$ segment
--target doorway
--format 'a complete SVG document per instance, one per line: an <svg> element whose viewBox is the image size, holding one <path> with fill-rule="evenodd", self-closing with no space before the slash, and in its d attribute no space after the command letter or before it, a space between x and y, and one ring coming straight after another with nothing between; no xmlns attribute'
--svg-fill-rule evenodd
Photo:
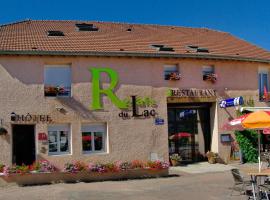
<svg viewBox="0 0 270 200"><path fill-rule="evenodd" d="M168 118L169 154L177 154L181 156L183 162L193 162L200 161L204 159L204 155L210 148L211 143L210 114L210 110L211 104L207 103L200 103L196 104L168 104Z"/></svg>
<svg viewBox="0 0 270 200"><path fill-rule="evenodd" d="M13 125L13 138L12 136L13 144L12 158L13 164L20 165L24 164L26 165L30 165L34 162L36 157L35 148L35 126L33 125Z"/></svg>

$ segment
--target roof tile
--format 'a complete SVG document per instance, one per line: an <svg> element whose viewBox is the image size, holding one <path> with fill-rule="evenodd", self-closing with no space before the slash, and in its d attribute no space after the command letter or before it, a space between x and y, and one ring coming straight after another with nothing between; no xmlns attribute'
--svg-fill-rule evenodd
<svg viewBox="0 0 270 200"><path fill-rule="evenodd" d="M29 20L16 23L4 25L0 26L0 51L45 51L76 52L118 52L153 53L163 54L150 46L153 44L162 44L173 48L175 52L163 52L167 54L201 54L221 56L228 56L250 58L262 59L270 61L270 52L267 51L250 43L235 37L228 33L202 28L193 28L170 26L132 24L89 21L49 21ZM88 23L98 27L98 31L79 31L76 27L76 23ZM196 53L187 50L186 45L196 45L200 47L209 49L209 53ZM51 30L55 30L64 32L65 36L55 37L48 37L47 32ZM127 31L130 27L132 31Z"/></svg>

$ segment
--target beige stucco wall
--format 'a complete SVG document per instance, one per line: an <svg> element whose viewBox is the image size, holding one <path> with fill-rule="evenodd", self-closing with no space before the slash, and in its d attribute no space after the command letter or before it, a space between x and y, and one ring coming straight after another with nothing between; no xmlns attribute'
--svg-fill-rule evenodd
<svg viewBox="0 0 270 200"><path fill-rule="evenodd" d="M20 114L46 114L50 115L54 123L71 123L72 141L72 151L70 155L50 156L46 153L41 153L41 148L49 149L47 145L37 141L37 133L43 132L47 133L47 124L36 123L36 136L37 158L42 159L47 159L60 166L69 161L82 159L86 161L107 161L140 159L145 160L150 159L150 153L157 153L160 159L168 160L168 137L166 92L168 88L212 88L217 90L218 99L243 95L254 99L259 106L257 91L258 86L257 75L258 67L265 66L257 63L201 60L175 59L110 58L94 57L74 57L16 56L1 56L0 61L0 118L4 120L4 125L8 130L8 136L0 136L0 145L2 149L0 156L0 163L12 164L12 136L10 116L11 111ZM146 96L154 98L158 105L156 109L160 117L165 119L165 125L154 125L154 119L130 119L124 120L118 117L120 110L113 105L108 98L103 97L104 110L98 111L93 111L89 109L91 102L91 75L88 67L108 67L117 71L120 79L116 94L120 98L125 98L131 95ZM72 98L54 98L44 97L43 82L44 64L70 64L72 71ZM108 153L86 155L82 153L81 137L80 128L82 123L94 123L96 122L106 122L108 126ZM211 109L212 150L218 152L225 158L229 152L229 147L219 142L219 134L222 133L221 128L230 115L235 116L235 108L221 109L214 103ZM181 81L164 81L163 76L163 64L179 64L182 77ZM218 75L218 81L214 84L203 81L201 71L203 65L215 65L215 70ZM67 112L63 114L57 111L56 107L63 107ZM104 81L108 81L104 76Z"/></svg>

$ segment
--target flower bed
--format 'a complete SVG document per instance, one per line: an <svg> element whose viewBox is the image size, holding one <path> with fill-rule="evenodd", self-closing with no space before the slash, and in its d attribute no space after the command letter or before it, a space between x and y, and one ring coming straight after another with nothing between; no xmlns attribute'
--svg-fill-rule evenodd
<svg viewBox="0 0 270 200"><path fill-rule="evenodd" d="M19 185L25 185L42 184L62 182L75 182L86 181L84 182L96 181L115 180L124 179L145 178L167 176L169 164L165 162L157 161L152 161L144 162L136 160L131 162L119 162L102 164L100 163L89 163L87 166L85 163L81 162L66 163L63 170L56 170L49 162L45 161L39 161L31 166L20 166L4 167L4 172L1 177L3 179L7 182L15 182Z"/></svg>

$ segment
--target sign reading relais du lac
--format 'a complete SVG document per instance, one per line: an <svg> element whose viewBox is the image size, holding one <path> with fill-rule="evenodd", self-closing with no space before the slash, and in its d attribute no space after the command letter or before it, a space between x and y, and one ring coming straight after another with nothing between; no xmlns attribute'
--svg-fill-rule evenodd
<svg viewBox="0 0 270 200"><path fill-rule="evenodd" d="M130 97L123 100L119 99L114 92L114 90L118 83L118 76L117 72L109 68L90 68L90 72L92 73L92 107L91 105L92 110L99 110L103 109L101 98L102 95L106 95L111 101L115 106L122 110L119 114L119 118L128 119L132 117L135 118L142 118L155 117L157 114L155 109L153 108L157 106L156 101L149 97L138 97L135 95L131 95ZM105 89L101 88L100 81L101 73L106 73L111 81L109 86ZM140 112L138 110L139 106L147 108ZM128 111L131 109L132 112Z"/></svg>

